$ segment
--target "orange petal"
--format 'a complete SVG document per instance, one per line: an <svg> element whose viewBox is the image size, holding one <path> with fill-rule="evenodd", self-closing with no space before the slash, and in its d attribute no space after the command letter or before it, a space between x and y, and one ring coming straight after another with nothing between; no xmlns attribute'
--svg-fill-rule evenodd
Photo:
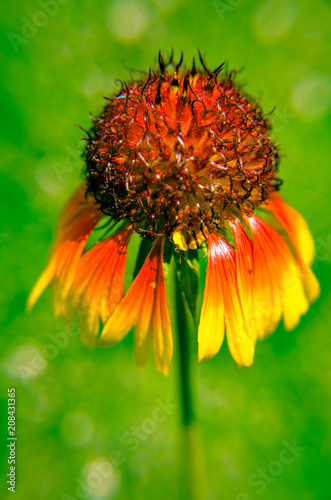
<svg viewBox="0 0 331 500"><path fill-rule="evenodd" d="M207 332L209 331L205 329L199 333L203 335L204 331L210 338L213 334L218 336L220 331L222 332L223 325L216 322L215 309L218 305L216 300L221 297L215 287L222 290L222 301L224 305L224 312L226 331L229 349L236 362L240 365L248 366L252 364L254 355L254 346L245 317L241 303L236 282L236 259L234 249L220 236L214 233L210 233L207 240L209 251L209 258L214 261L213 266L210 270L214 272L214 277L210 276L211 281L213 288L210 289L211 297L206 304L204 312L204 324L208 326L208 304L210 308L209 314L211 314L214 322L209 325L216 330ZM215 294L218 294L217 299Z"/></svg>
<svg viewBox="0 0 331 500"><path fill-rule="evenodd" d="M61 313L66 314L66 310L65 299L68 293L73 280L78 261L85 247L87 239L89 235L97 223L103 216L97 204L92 196L85 196L86 186L82 185L75 193L66 206L59 220L58 231L48 265L33 288L27 300L27 310L31 310L41 294L49 284L53 284L55 314Z"/></svg>
<svg viewBox="0 0 331 500"><path fill-rule="evenodd" d="M256 216L253 216L248 219L253 236L254 276L258 275L259 281L254 283L254 298L255 308L260 309L264 315L263 328L259 330L259 336L262 337L269 333L275 328L282 313L283 315L284 325L286 329L291 329L296 326L302 314L306 312L308 308L308 304L304 292L298 266L289 248L284 240L278 232L268 223ZM265 283L269 285L266 293ZM262 298L264 302L259 304Z"/></svg>
<svg viewBox="0 0 331 500"><path fill-rule="evenodd" d="M208 259L205 283L203 299L198 332L198 353L199 361L210 359L217 354L223 342L225 326L224 309L224 300L218 261L219 257L217 250L217 243L214 244L214 239L210 234L210 239L208 242Z"/></svg>
<svg viewBox="0 0 331 500"><path fill-rule="evenodd" d="M153 340L154 355L157 368L164 373L167 374L172 356L172 337L163 274L163 254L164 238L157 238L143 266L127 292L116 308L114 312L107 321L99 338L97 344L105 347L117 343L129 332L131 328L135 326L135 353L138 366L143 367L147 358L151 341Z"/></svg>
<svg viewBox="0 0 331 500"><path fill-rule="evenodd" d="M234 217L228 221L231 229L235 244L236 266L236 276L239 295L244 312L247 324L251 327L253 302L252 300L253 278L253 249L251 240L244 229L239 219Z"/></svg>
<svg viewBox="0 0 331 500"><path fill-rule="evenodd" d="M173 341L168 307L167 302L166 291L163 273L162 252L161 253L161 258L158 263L158 267L155 296L152 322L153 342L153 351L155 363L158 370L167 376L171 362L173 351Z"/></svg>
<svg viewBox="0 0 331 500"><path fill-rule="evenodd" d="M273 193L270 198L265 207L272 212L282 225L288 234L291 240L298 257L305 265L310 267L314 259L315 249L314 242L307 224L304 218L294 209L285 203L278 193Z"/></svg>
<svg viewBox="0 0 331 500"><path fill-rule="evenodd" d="M280 282L278 266L273 259L273 254L270 247L272 245L260 230L257 216L247 219L253 238L253 289L252 316L251 325L254 339L258 338L262 339L275 330L281 318L282 308Z"/></svg>
<svg viewBox="0 0 331 500"><path fill-rule="evenodd" d="M78 321L81 331L81 335L84 342L89 346L93 346L95 338L98 336L100 327L100 318L104 323L114 310L123 296L124 290L124 277L128 243L132 232L132 226L126 226L96 245L88 251L80 258L75 276L68 299L70 300L73 311L78 305Z"/></svg>
<svg viewBox="0 0 331 500"><path fill-rule="evenodd" d="M304 218L294 209L286 204L278 193L273 193L271 198L265 206L278 220L287 232L296 253L301 269L302 280L307 298L311 302L317 299L320 293L320 286L315 276L310 267L314 258L315 250L314 242L307 224Z"/></svg>

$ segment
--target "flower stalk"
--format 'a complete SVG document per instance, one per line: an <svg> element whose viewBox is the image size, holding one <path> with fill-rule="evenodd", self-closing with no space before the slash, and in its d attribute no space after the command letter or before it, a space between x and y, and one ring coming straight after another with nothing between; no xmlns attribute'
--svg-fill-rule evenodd
<svg viewBox="0 0 331 500"><path fill-rule="evenodd" d="M185 497L188 500L205 500L205 481L202 457L202 451L199 433L194 407L191 361L191 354L189 332L187 321L187 314L185 313L187 309L181 286L180 278L176 272L176 305L177 331L179 350L179 388L181 400L182 436L182 459L184 478Z"/></svg>

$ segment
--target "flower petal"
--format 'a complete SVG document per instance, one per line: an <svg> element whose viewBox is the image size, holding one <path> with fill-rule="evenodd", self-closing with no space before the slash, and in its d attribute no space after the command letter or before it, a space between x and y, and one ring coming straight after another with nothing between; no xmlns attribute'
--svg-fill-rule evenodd
<svg viewBox="0 0 331 500"><path fill-rule="evenodd" d="M211 235L208 244L208 259L203 299L198 332L198 353L199 361L210 359L217 354L223 342L225 329L224 306L223 292L221 283L221 279L219 271L217 244Z"/></svg>
<svg viewBox="0 0 331 500"><path fill-rule="evenodd" d="M291 240L298 257L305 265L310 267L313 261L315 253L315 247L313 239L308 226L304 218L294 209L285 203L281 196L277 193L273 193L266 205L266 208L271 211L283 226Z"/></svg>
<svg viewBox="0 0 331 500"><path fill-rule="evenodd" d="M114 312L107 321L97 342L99 346L109 346L122 340L132 327L135 327L134 335L135 339L135 354L138 366L143 367L146 362L150 345L153 339L154 356L157 368L167 375L172 355L172 336L164 282L163 271L163 256L164 238L157 238L143 266L125 295L116 308Z"/></svg>
<svg viewBox="0 0 331 500"><path fill-rule="evenodd" d="M55 314L61 313L66 314L66 306L64 300L68 293L71 286L79 259L85 247L88 236L102 216L97 204L92 196L85 196L86 186L82 185L75 193L66 206L59 220L59 225L56 238L49 262L45 270L41 275L32 290L27 301L27 310L31 310L43 291L49 284L53 284Z"/></svg>
<svg viewBox="0 0 331 500"><path fill-rule="evenodd" d="M207 331L205 326L206 324L208 329L208 307L209 305L212 322L209 326L219 329L223 327L215 322L215 310L223 301L226 332L229 349L236 362L240 365L248 366L252 364L254 355L254 346L245 317L241 303L236 282L236 260L234 248L220 236L214 233L210 233L207 239L209 249L209 256L213 263L213 267L209 269L215 274L214 278L210 276L211 282L207 285L213 284L209 301L205 306L203 319L205 323L201 332L211 336L213 332ZM216 294L220 295L216 288L222 289L222 301L217 305ZM216 329L213 333L219 335ZM212 350L215 350L214 344L212 344ZM217 277L218 281L214 280L216 275Z"/></svg>
<svg viewBox="0 0 331 500"><path fill-rule="evenodd" d="M144 334L148 328L153 308L156 283L156 264L155 245L154 245L143 266L128 290L110 317L105 324L100 337L98 340L98 345L105 346L113 345L123 339L133 326L137 325L137 329ZM144 309L144 315L140 314L142 309Z"/></svg>
<svg viewBox="0 0 331 500"><path fill-rule="evenodd" d="M73 310L78 306L78 323L80 327L82 338L85 344L92 347L100 329L100 319L105 323L123 296L124 290L124 277L128 243L133 230L131 226L125 226L106 239L97 244L87 252L80 258L75 276L68 299Z"/></svg>
<svg viewBox="0 0 331 500"><path fill-rule="evenodd" d="M254 343L252 339L248 324L247 324L236 284L236 264L235 251L226 241L221 239L220 244L220 250L223 255L222 265L220 266L221 278L223 288L225 312L225 318L226 332L229 349L236 362L240 365L249 366L253 363L254 355Z"/></svg>
<svg viewBox="0 0 331 500"><path fill-rule="evenodd" d="M239 295L244 312L247 324L251 327L253 301L252 297L253 283L253 249L251 240L244 229L240 220L234 217L228 221L231 229L235 244L236 266L236 276Z"/></svg>
<svg viewBox="0 0 331 500"><path fill-rule="evenodd" d="M253 289L252 318L251 323L254 339L258 338L262 339L275 330L281 318L282 310L280 283L280 279L278 273L278 266L274 261L270 243L268 238L263 238L258 221L258 217L250 217L247 221L252 233L253 239Z"/></svg>
<svg viewBox="0 0 331 500"><path fill-rule="evenodd" d="M255 307L261 307L257 302L261 300L261 295L259 292L264 290L263 281L263 276L267 277L269 286L268 294L263 297L268 301L261 305L265 313L264 331L260 332L260 337L263 337L274 329L282 313L285 328L289 330L294 328L297 324L302 314L306 312L308 308L308 303L305 296L298 266L288 246L280 234L268 223L254 215L248 219L253 236L254 262L254 277L259 272L259 279L262 279L262 283L254 282L254 289ZM256 267L258 270L256 274Z"/></svg>
<svg viewBox="0 0 331 500"><path fill-rule="evenodd" d="M314 242L307 224L303 217L294 209L286 204L278 193L274 193L271 198L265 206L278 220L287 232L296 253L301 269L302 279L308 301L312 302L316 300L320 294L320 286L315 276L310 267L314 258L315 250Z"/></svg>
<svg viewBox="0 0 331 500"><path fill-rule="evenodd" d="M319 296L321 291L319 283L317 279L312 270L308 267L303 267L302 270L301 275L302 273L302 279L306 295L309 302L310 303L314 302Z"/></svg>
<svg viewBox="0 0 331 500"><path fill-rule="evenodd" d="M158 264L158 269L156 287L152 324L153 338L153 351L155 363L158 370L164 374L168 375L169 370L173 353L173 340L172 336L169 312L167 302L166 291L163 273L163 269L162 260Z"/></svg>

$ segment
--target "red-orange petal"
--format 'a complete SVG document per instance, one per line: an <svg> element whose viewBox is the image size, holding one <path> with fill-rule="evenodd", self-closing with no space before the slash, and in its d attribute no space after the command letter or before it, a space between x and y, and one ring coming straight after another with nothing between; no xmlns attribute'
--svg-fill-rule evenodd
<svg viewBox="0 0 331 500"><path fill-rule="evenodd" d="M314 258L315 250L314 242L307 224L304 218L293 208L286 204L279 193L273 193L265 206L277 218L288 234L288 235L291 240L297 255L298 259L308 266L311 266Z"/></svg>
<svg viewBox="0 0 331 500"><path fill-rule="evenodd" d="M164 373L168 373L172 355L172 336L163 273L163 254L164 238L157 238L143 266L127 292L116 308L114 312L107 321L96 344L105 347L116 343L123 339L130 330L135 326L135 353L138 366L143 367L147 358L151 342L153 342L154 356L157 368Z"/></svg>
<svg viewBox="0 0 331 500"><path fill-rule="evenodd" d="M241 221L234 217L228 221L231 229L235 244L236 266L236 276L239 295L248 326L251 328L253 301L252 295L253 285L253 251L252 242L242 225Z"/></svg>
<svg viewBox="0 0 331 500"><path fill-rule="evenodd" d="M82 338L85 344L92 347L100 329L100 320L105 323L120 301L124 293L124 277L128 243L133 230L131 226L125 226L106 239L100 242L83 254L79 261L74 279L68 299L72 306L73 311L78 305L78 321L80 328Z"/></svg>
<svg viewBox="0 0 331 500"><path fill-rule="evenodd" d="M294 209L285 203L278 193L273 193L270 199L264 206L276 217L287 233L292 243L298 259L301 269L302 280L307 298L311 302L317 299L320 293L320 286L314 274L310 268L314 257L315 251L314 242L307 224L304 218Z"/></svg>
<svg viewBox="0 0 331 500"><path fill-rule="evenodd" d="M252 314L251 325L254 339L263 338L276 329L281 318L282 310L282 306L280 294L280 282L278 266L273 259L273 254L270 249L271 244L268 238L261 237L261 232L258 224L254 225L253 222L259 219L251 217L247 220L251 230L253 238L253 283L252 306Z"/></svg>
<svg viewBox="0 0 331 500"><path fill-rule="evenodd" d="M206 284L202 314L202 328L199 324L199 344L204 341L203 337L207 335L210 343L215 342L212 336L219 336L217 341L219 344L220 332L222 335L223 321L217 321L217 308L222 306L218 302L220 299L224 305L224 314L227 338L229 349L234 359L239 365L248 366L252 364L254 356L254 346L241 303L236 278L236 261L235 252L229 243L220 236L214 233L210 233L207 238L209 253L209 259L212 263L209 269L209 280ZM222 298L219 291L221 288ZM205 346L204 351L208 352Z"/></svg>
<svg viewBox="0 0 331 500"><path fill-rule="evenodd" d="M259 337L262 338L274 330L282 314L285 328L290 330L296 326L300 318L308 309L308 304L304 292L298 266L288 246L280 234L268 223L255 215L247 219L251 229L253 240L254 288L254 309L261 312L261 319L256 326L258 330Z"/></svg>
<svg viewBox="0 0 331 500"><path fill-rule="evenodd" d="M66 315L66 308L65 299L68 293L72 283L79 259L85 247L88 236L102 216L97 204L92 196L85 196L86 186L82 185L75 193L66 206L59 220L58 228L56 237L49 261L48 265L34 286L27 300L27 310L31 310L43 291L51 283L53 287L55 314L61 313Z"/></svg>
<svg viewBox="0 0 331 500"><path fill-rule="evenodd" d="M205 283L203 299L200 317L198 333L198 355L199 361L210 359L217 354L223 342L225 327L223 291L219 269L219 256L217 250L217 243L214 244L214 239L211 235L208 244L208 258Z"/></svg>
<svg viewBox="0 0 331 500"><path fill-rule="evenodd" d="M160 372L166 375L168 374L173 352L173 340L171 330L170 318L168 309L165 284L163 272L162 255L161 251L161 258L158 263L157 269L158 269L157 275L152 322L153 342L153 353L156 366Z"/></svg>

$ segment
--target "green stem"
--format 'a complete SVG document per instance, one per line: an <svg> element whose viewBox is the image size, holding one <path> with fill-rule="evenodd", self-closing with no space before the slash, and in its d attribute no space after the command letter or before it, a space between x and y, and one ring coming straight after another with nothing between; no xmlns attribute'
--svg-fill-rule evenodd
<svg viewBox="0 0 331 500"><path fill-rule="evenodd" d="M193 408L193 401L191 389L190 358L190 348L185 310L185 305L180 286L177 278L176 289L177 311L178 338L180 362L180 385L182 400L182 417L184 426L187 426L195 420Z"/></svg>
<svg viewBox="0 0 331 500"><path fill-rule="evenodd" d="M190 359L190 346L189 331L187 323L186 311L186 307L177 273L176 274L176 292L177 314L177 327L179 350L179 378L182 407L183 447L183 460L185 479L185 500L204 500L205 496L205 488L204 473L202 465L202 454L198 430L193 405Z"/></svg>

